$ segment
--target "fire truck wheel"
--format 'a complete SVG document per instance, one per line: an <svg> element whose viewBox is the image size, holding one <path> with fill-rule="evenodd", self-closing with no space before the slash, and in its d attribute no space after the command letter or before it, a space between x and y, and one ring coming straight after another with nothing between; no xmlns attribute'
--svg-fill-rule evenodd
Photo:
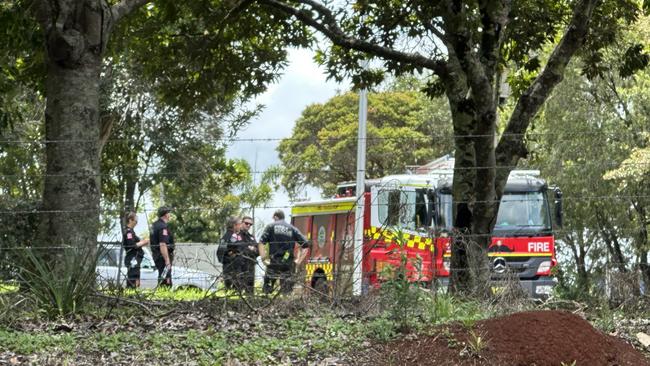
<svg viewBox="0 0 650 366"><path fill-rule="evenodd" d="M311 283L311 287L319 294L323 295L327 295L328 294L328 290L327 279L325 274L321 272L317 273L315 273L312 277Z"/></svg>

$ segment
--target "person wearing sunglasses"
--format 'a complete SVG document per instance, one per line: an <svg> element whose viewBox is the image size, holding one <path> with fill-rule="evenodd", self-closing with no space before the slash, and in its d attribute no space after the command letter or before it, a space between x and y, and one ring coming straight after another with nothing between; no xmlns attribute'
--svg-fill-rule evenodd
<svg viewBox="0 0 650 366"><path fill-rule="evenodd" d="M254 290L255 270L257 262L257 258L259 254L256 240L253 233L253 218L249 216L242 216L242 224L240 232L242 240L245 244L243 248L242 253L245 259L240 269L241 282L243 290L247 293L252 294Z"/></svg>

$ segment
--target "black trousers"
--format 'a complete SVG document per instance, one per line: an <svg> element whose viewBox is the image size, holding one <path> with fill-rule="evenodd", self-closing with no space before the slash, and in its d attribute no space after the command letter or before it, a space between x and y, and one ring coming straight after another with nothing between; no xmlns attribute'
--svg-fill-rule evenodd
<svg viewBox="0 0 650 366"><path fill-rule="evenodd" d="M155 265L158 271L158 287L172 287L172 269L170 268L168 272L163 279L163 273L165 269L165 263L164 259L161 255L160 257L154 260ZM169 253L170 264L173 264L173 253Z"/></svg>
<svg viewBox="0 0 650 366"><path fill-rule="evenodd" d="M140 278L141 271L140 270L141 258L139 261L138 258L128 254L125 258L124 264L127 269L127 275L126 288L136 288L136 283ZM135 263L132 263L134 259L135 259Z"/></svg>
<svg viewBox="0 0 650 366"><path fill-rule="evenodd" d="M277 280L280 282L280 292L286 294L292 292L294 283L293 275L294 271L294 263L292 258L286 263L272 263L266 268L266 272L264 277L263 292L267 294L272 292L275 286Z"/></svg>
<svg viewBox="0 0 650 366"><path fill-rule="evenodd" d="M232 289L232 282L234 270L234 268L231 257L227 255L226 255L222 263L222 273L224 284L225 289L230 290L228 289Z"/></svg>
<svg viewBox="0 0 650 366"><path fill-rule="evenodd" d="M237 255L230 258L227 265L224 266L224 281L227 288L232 288L240 292L252 294L254 290L254 280L256 260L252 258L242 255Z"/></svg>
<svg viewBox="0 0 650 366"><path fill-rule="evenodd" d="M127 280L126 287L129 288L136 288L136 282L141 279L140 278L140 267L139 265L135 267L129 267L127 273Z"/></svg>

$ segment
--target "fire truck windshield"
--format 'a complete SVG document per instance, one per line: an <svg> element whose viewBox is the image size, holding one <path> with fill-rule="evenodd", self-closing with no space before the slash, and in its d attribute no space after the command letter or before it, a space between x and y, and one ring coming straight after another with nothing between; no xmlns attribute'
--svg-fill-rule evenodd
<svg viewBox="0 0 650 366"><path fill-rule="evenodd" d="M506 193L502 197L496 222L495 230L501 229L524 228L550 229L550 219L546 197L542 192L524 192Z"/></svg>
<svg viewBox="0 0 650 366"><path fill-rule="evenodd" d="M533 231L537 232L551 229L549 208L546 196L543 192L538 191L534 192L507 192L503 195L500 206L495 227L495 231ZM439 195L438 202L438 227L447 229L451 229L453 224L453 210L452 197L450 193L445 192Z"/></svg>

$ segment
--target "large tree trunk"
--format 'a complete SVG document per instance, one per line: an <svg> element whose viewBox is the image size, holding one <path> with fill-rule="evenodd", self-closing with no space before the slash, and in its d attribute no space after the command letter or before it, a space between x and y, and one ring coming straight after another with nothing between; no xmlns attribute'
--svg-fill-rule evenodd
<svg viewBox="0 0 650 366"><path fill-rule="evenodd" d="M46 175L44 184L43 207L47 212L42 221L43 244L50 246L68 245L75 246L94 246L98 235L100 189L98 143L99 133L98 109L99 105L99 81L101 60L100 56L86 50L80 50L85 54L73 65L62 62L51 56L48 62L48 71L46 87L47 98L45 132L47 142L46 149ZM54 43L50 48L58 47Z"/></svg>
<svg viewBox="0 0 650 366"><path fill-rule="evenodd" d="M452 239L451 273L450 286L453 293L467 293L471 288L471 275L469 270L468 252L471 246L472 214L470 203L474 201L474 185L476 174L474 168L476 160L474 145L471 137L475 128L473 116L466 100L468 89L466 76L453 52L453 48L450 47L450 57L448 77L443 79L450 106L453 123L455 149L455 157L452 194L454 203L454 233Z"/></svg>
<svg viewBox="0 0 650 366"><path fill-rule="evenodd" d="M45 33L47 54L46 107L45 119L46 153L46 175L44 183L43 206L45 213L41 220L39 241L42 246L81 246L95 250L99 227L100 201L100 184L99 153L101 149L99 111L99 86L102 57L111 29L115 23L148 0L122 0L111 7L106 0L88 0L46 1L35 1L35 15Z"/></svg>
<svg viewBox="0 0 650 366"><path fill-rule="evenodd" d="M508 5L499 4L489 8L480 5L481 19L486 30L483 34L480 51L476 53L471 44L471 39L462 21L465 10L459 3L451 2L447 4L448 12L445 23L447 36L446 41L448 52L448 75L443 78L450 103L454 128L456 155L453 185L453 197L455 204L455 225L456 231L452 248L452 274L451 283L452 291L482 295L489 289L490 269L487 253L491 240L490 235L495 221L498 204L495 187L495 145L497 96L494 91L498 89L496 80L501 32L507 23Z"/></svg>

